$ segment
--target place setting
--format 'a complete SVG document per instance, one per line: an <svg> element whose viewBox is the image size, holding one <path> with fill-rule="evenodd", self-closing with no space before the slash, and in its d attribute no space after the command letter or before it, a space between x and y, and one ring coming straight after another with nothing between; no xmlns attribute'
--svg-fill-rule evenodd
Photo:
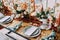
<svg viewBox="0 0 60 40"><path fill-rule="evenodd" d="M26 29L25 27L23 31L22 31L24 35L24 36L28 37L32 37L30 38L35 37L36 37L40 35L41 33L41 29L35 26L27 26Z"/></svg>

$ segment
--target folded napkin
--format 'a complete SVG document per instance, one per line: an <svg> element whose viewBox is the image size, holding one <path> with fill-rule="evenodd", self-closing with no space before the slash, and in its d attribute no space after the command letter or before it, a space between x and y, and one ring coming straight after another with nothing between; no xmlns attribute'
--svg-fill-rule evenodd
<svg viewBox="0 0 60 40"><path fill-rule="evenodd" d="M24 34L28 35L29 36L33 34L37 29L38 27L33 26L29 28L29 30L28 28Z"/></svg>
<svg viewBox="0 0 60 40"><path fill-rule="evenodd" d="M2 23L9 19L10 17L11 16L7 16L3 17L1 20L0 18L0 23Z"/></svg>
<svg viewBox="0 0 60 40"><path fill-rule="evenodd" d="M0 33L0 40L9 40L9 38L4 34Z"/></svg>
<svg viewBox="0 0 60 40"><path fill-rule="evenodd" d="M0 40L9 40L11 38L9 38L4 34L6 34L11 30L7 30L6 28L4 28L0 30Z"/></svg>
<svg viewBox="0 0 60 40"><path fill-rule="evenodd" d="M13 32L9 33L8 35L18 40L29 40L21 35L19 35Z"/></svg>

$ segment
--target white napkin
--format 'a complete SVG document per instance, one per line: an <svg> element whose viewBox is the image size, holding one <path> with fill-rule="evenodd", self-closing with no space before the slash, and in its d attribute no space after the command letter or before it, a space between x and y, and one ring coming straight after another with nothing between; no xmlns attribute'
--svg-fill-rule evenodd
<svg viewBox="0 0 60 40"><path fill-rule="evenodd" d="M31 28L27 29L27 30L24 34L28 35L28 36L32 35L32 33L36 31L38 27L32 26Z"/></svg>
<svg viewBox="0 0 60 40"><path fill-rule="evenodd" d="M8 35L18 40L28 40L23 37L16 34L12 32L9 34Z"/></svg>
<svg viewBox="0 0 60 40"><path fill-rule="evenodd" d="M9 18L11 17L9 16L5 16L4 18L0 19L0 21L1 23L5 21Z"/></svg>
<svg viewBox="0 0 60 40"><path fill-rule="evenodd" d="M7 36L1 33L0 34L0 40L8 40Z"/></svg>

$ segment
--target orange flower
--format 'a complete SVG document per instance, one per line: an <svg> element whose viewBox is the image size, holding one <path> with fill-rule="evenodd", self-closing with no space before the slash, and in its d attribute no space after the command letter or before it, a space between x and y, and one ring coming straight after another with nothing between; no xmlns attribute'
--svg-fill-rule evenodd
<svg viewBox="0 0 60 40"><path fill-rule="evenodd" d="M30 0L32 4L34 1L34 0Z"/></svg>
<svg viewBox="0 0 60 40"><path fill-rule="evenodd" d="M56 22L59 26L60 24L60 13L58 18L56 18Z"/></svg>
<svg viewBox="0 0 60 40"><path fill-rule="evenodd" d="M27 3L22 3L21 6L22 9L26 10L27 8Z"/></svg>

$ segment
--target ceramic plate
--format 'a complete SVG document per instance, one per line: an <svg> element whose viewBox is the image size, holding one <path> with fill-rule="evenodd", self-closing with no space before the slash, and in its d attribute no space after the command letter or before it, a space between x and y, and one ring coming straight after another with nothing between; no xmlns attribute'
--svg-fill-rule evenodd
<svg viewBox="0 0 60 40"><path fill-rule="evenodd" d="M24 36L29 37L34 37L38 36L41 32L41 31L38 27L30 36L25 34L24 35ZM32 27L30 26L28 27L27 27L23 30L23 34L24 33L30 28Z"/></svg>
<svg viewBox="0 0 60 40"><path fill-rule="evenodd" d="M7 23L11 22L13 20L9 19L7 20L4 22L3 21L4 24Z"/></svg>
<svg viewBox="0 0 60 40"><path fill-rule="evenodd" d="M38 28L30 37L37 37L41 32L42 31Z"/></svg>
<svg viewBox="0 0 60 40"><path fill-rule="evenodd" d="M9 26L6 28L12 29L10 30L16 31L20 26L21 28L22 22L21 20L20 22L13 26Z"/></svg>

